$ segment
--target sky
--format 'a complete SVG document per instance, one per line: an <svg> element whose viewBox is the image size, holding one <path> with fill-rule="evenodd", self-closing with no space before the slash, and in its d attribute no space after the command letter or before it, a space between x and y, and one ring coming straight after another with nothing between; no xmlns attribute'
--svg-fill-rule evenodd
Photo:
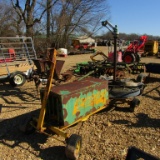
<svg viewBox="0 0 160 160"><path fill-rule="evenodd" d="M110 7L110 18L109 22L115 26L116 24L118 27L119 34L120 33L124 33L128 34L135 33L140 35L147 34L147 35L160 36L160 0L107 0L108 4Z"/></svg>

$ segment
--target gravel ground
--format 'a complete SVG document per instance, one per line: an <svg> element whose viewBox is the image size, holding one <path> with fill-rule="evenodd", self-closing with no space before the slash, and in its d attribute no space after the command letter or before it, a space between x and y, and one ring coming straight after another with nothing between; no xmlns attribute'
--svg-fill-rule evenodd
<svg viewBox="0 0 160 160"><path fill-rule="evenodd" d="M83 140L81 152L79 160L121 160L125 159L127 152L129 146L134 146L142 150L155 156L160 157L160 91L160 74L151 74L151 75L146 84L147 85L142 95L138 97L141 101L140 106L136 109L134 113L127 110L127 104L123 104L122 107L105 110L91 116L87 121L79 123L76 125L65 130L68 133L74 134L73 133L81 135ZM8 84L0 84L0 106L2 109L0 115L0 160L42 160L68 160L65 156L65 145L62 137L54 135L48 135L41 133L36 133L29 135L25 135L19 130L19 126L25 122L26 117L32 114L37 114L41 106L41 102L38 95L36 94L36 90L33 82L27 82L25 85L19 88L13 88ZM72 67L78 62L89 61L90 54L85 55L76 55L65 57L58 57L58 59L65 60L65 63L62 72L63 72ZM142 58L142 62L159 62L158 58Z"/></svg>

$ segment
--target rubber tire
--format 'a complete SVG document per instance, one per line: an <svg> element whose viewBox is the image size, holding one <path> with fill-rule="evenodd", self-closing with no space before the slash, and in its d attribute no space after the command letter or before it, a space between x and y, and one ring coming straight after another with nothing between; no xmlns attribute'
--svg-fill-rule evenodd
<svg viewBox="0 0 160 160"><path fill-rule="evenodd" d="M10 86L11 85L14 87L18 86L22 86L26 81L26 79L25 75L21 72L17 72L13 73L10 77L10 81L9 79Z"/></svg>
<svg viewBox="0 0 160 160"><path fill-rule="evenodd" d="M80 151L82 144L82 140L81 136L80 136L76 134L72 134L66 141L67 143L67 147L66 145L65 151L66 157L72 160L74 160L78 159L80 152Z"/></svg>
<svg viewBox="0 0 160 160"><path fill-rule="evenodd" d="M141 55L137 54L133 55L135 56L135 61L139 63L140 61Z"/></svg>
<svg viewBox="0 0 160 160"><path fill-rule="evenodd" d="M132 63L136 61L136 58L134 54L132 53L124 53L123 57L123 61L126 63ZM126 57L130 57L130 61L128 61L127 62Z"/></svg>
<svg viewBox="0 0 160 160"><path fill-rule="evenodd" d="M130 106L130 111L133 112L136 110L134 109L140 105L140 100L136 98L135 98L131 101Z"/></svg>

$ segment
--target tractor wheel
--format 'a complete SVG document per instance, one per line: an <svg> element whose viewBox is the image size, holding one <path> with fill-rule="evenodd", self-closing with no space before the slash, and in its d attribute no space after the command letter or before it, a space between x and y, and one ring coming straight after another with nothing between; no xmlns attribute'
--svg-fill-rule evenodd
<svg viewBox="0 0 160 160"><path fill-rule="evenodd" d="M125 53L123 56L123 61L126 63L131 63L135 62L135 58L136 59L134 54L132 53Z"/></svg>
<svg viewBox="0 0 160 160"><path fill-rule="evenodd" d="M131 101L130 106L130 111L133 112L135 111L135 108L139 106L140 102L140 100L136 98L135 98Z"/></svg>
<svg viewBox="0 0 160 160"><path fill-rule="evenodd" d="M25 75L21 72L16 72L12 74L11 74L9 82L11 86L12 85L14 87L18 86L22 86L26 81L26 79Z"/></svg>
<svg viewBox="0 0 160 160"><path fill-rule="evenodd" d="M82 143L82 139L81 136L74 134L73 134L66 140L67 144L65 151L66 157L72 160L74 160L78 159L79 156Z"/></svg>
<svg viewBox="0 0 160 160"><path fill-rule="evenodd" d="M134 56L135 56L135 61L139 63L140 61L140 57L142 56L136 53Z"/></svg>

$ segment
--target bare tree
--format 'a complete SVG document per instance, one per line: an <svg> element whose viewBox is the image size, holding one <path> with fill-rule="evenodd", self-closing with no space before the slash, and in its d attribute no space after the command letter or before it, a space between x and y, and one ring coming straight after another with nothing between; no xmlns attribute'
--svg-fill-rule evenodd
<svg viewBox="0 0 160 160"><path fill-rule="evenodd" d="M51 6L50 8L51 4L51 0L47 0L47 9L48 7L47 12L47 38L51 37L50 36L50 23L51 19L50 21L51 17Z"/></svg>
<svg viewBox="0 0 160 160"><path fill-rule="evenodd" d="M93 36L97 31L100 27L102 18L104 20L105 20L109 18L109 7L106 0L51 0L44 1L40 0L27 0L23 1L17 0L11 0L13 6L19 18L19 21L24 21L24 22L26 26L26 36L33 36L34 32L34 26L38 26L36 25L39 24L38 29L43 24L45 24L45 26L40 28L44 28L46 32L47 30L47 37L50 37L50 33L52 33L52 37L55 37L51 40L56 43L58 47L66 47L68 43L68 39L73 35L76 35L85 34L89 36ZM46 19L43 17L47 15ZM50 13L52 13L52 17L51 15Z"/></svg>
<svg viewBox="0 0 160 160"><path fill-rule="evenodd" d="M76 34L76 35L85 34L89 36L93 36L98 30L100 28L101 22L102 19L105 20L109 18L109 7L106 0L61 0L56 6L56 8L53 8L52 15L52 23L54 26L54 30L52 30L55 38L55 40L58 46L62 47L66 47L67 45L68 40L71 35ZM62 43L60 44L57 43Z"/></svg>
<svg viewBox="0 0 160 160"><path fill-rule="evenodd" d="M21 33L22 32L22 28L23 26L21 22L19 20L12 6L8 3L1 2L0 5L0 35L3 36L14 36Z"/></svg>
<svg viewBox="0 0 160 160"><path fill-rule="evenodd" d="M51 5L46 7L46 4L44 8L42 8L43 3L41 2L43 1L31 0L27 0L24 2L25 1L15 0L11 0L11 2L17 14L18 14L20 19L23 20L26 26L26 36L32 36L32 38L34 33L33 31L33 27L35 24L40 22L44 14L46 13L47 9L51 8L58 0L52 0L52 4ZM23 10L23 5L24 5L24 9ZM25 3L25 6L24 4ZM37 13L39 14L36 14Z"/></svg>

